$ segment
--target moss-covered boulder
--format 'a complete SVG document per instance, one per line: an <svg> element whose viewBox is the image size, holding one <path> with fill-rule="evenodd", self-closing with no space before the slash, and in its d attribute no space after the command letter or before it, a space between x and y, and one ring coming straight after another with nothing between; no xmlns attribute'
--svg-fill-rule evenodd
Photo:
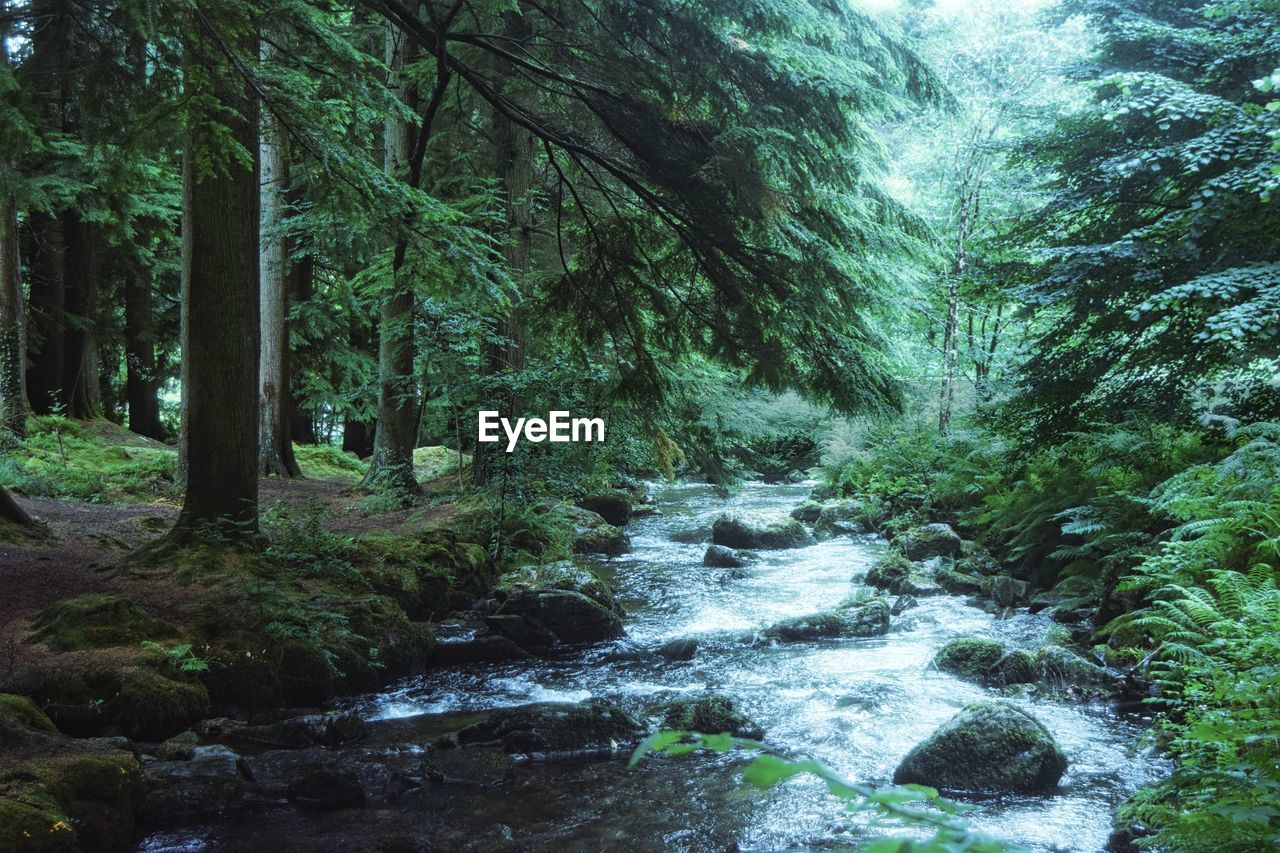
<svg viewBox="0 0 1280 853"><path fill-rule="evenodd" d="M571 644L594 642L616 638L623 634L622 613L607 585L591 571L570 561L563 561L542 567L526 567L504 575L493 592L500 605L488 622L490 629L524 647L543 645L559 642Z"/></svg>
<svg viewBox="0 0 1280 853"><path fill-rule="evenodd" d="M982 588L982 577L958 571L944 564L934 573L934 580L946 591L955 595L971 595L979 593Z"/></svg>
<svg viewBox="0 0 1280 853"><path fill-rule="evenodd" d="M792 518L781 516L775 517L763 516L759 517L731 514L723 514L714 521L712 528L713 543L736 549L778 549L798 547L812 543L812 538L800 522Z"/></svg>
<svg viewBox="0 0 1280 853"><path fill-rule="evenodd" d="M897 593L900 585L916 571L916 567L900 552L891 548L883 551L868 571L864 581L867 585L892 592Z"/></svg>
<svg viewBox="0 0 1280 853"><path fill-rule="evenodd" d="M147 789L144 817L169 820L223 814L233 811L243 805L250 786L247 766L239 755L227 746L216 744L190 747L183 754L147 764L145 770Z"/></svg>
<svg viewBox="0 0 1280 853"><path fill-rule="evenodd" d="M1051 689L1071 691L1089 696L1105 696L1115 692L1118 685L1117 680L1105 669L1068 649L1057 646L1045 646L1036 651L1034 665L1038 681Z"/></svg>
<svg viewBox="0 0 1280 853"><path fill-rule="evenodd" d="M1029 653L1018 650L1009 650L1000 642L982 638L959 638L946 644L934 658L933 665L939 670L983 685L996 686L1030 683L1036 680L1035 661Z"/></svg>
<svg viewBox="0 0 1280 853"><path fill-rule="evenodd" d="M1030 596L1030 587L1028 582L1003 575L997 575L985 579L983 583L983 593L993 601L998 607L1009 608L1020 607L1026 605Z"/></svg>
<svg viewBox="0 0 1280 853"><path fill-rule="evenodd" d="M572 552L576 554L589 555L593 554L615 556L630 552L631 544L628 535L616 526L609 523L598 513L575 507L561 507L557 511L569 518L573 526Z"/></svg>
<svg viewBox="0 0 1280 853"><path fill-rule="evenodd" d="M896 769L893 778L895 784L922 784L945 791L999 794L1026 794L1047 793L1055 789L1067 766L1067 759L1048 730L1030 714L1008 702L982 702L968 706L910 751Z"/></svg>
<svg viewBox="0 0 1280 853"><path fill-rule="evenodd" d="M421 620L446 611L466 608L487 593L498 574L484 546L464 540L451 530L430 528L408 534L379 532L363 535L354 540L349 558L377 593L390 597L404 609L411 619Z"/></svg>
<svg viewBox="0 0 1280 853"><path fill-rule="evenodd" d="M609 524L620 527L626 524L631 520L633 511L631 494L621 490L607 490L599 492L592 493L576 502L577 506L600 515Z"/></svg>
<svg viewBox="0 0 1280 853"><path fill-rule="evenodd" d="M209 696L203 684L192 681L180 681L167 677L149 669L139 668L129 672L123 677L119 693L107 704L107 715L111 722L110 728L134 740L162 741L189 728L191 724L208 714Z"/></svg>
<svg viewBox="0 0 1280 853"><path fill-rule="evenodd" d="M497 710L490 713L486 719L461 729L453 738L462 746L489 746L499 748L510 754L525 754L597 749L612 749L633 742L641 734L641 725L620 707L601 703L590 702L581 704L559 703L541 703Z"/></svg>
<svg viewBox="0 0 1280 853"><path fill-rule="evenodd" d="M159 640L176 637L178 632L174 626L151 616L140 606L124 596L91 594L58 602L41 611L32 622L31 641L44 643L52 650L61 652L127 645L136 646L146 640Z"/></svg>
<svg viewBox="0 0 1280 853"><path fill-rule="evenodd" d="M886 599L877 598L869 601L847 605L828 611L785 619L765 629L761 636L766 639L784 642L804 642L822 639L882 636L888 632L890 619L890 605Z"/></svg>
<svg viewBox="0 0 1280 853"><path fill-rule="evenodd" d="M722 545L713 544L708 546L703 558L703 566L722 568L743 568L756 556L746 551L737 551Z"/></svg>
<svg viewBox="0 0 1280 853"><path fill-rule="evenodd" d="M664 706L662 728L667 729L712 734L729 733L735 736L757 740L764 738L764 731L759 725L738 711L731 699L718 695L677 700Z"/></svg>
<svg viewBox="0 0 1280 853"><path fill-rule="evenodd" d="M948 524L934 523L911 528L893 538L893 545L901 550L909 560L917 561L924 560L937 556L954 556L960 549L962 539Z"/></svg>
<svg viewBox="0 0 1280 853"><path fill-rule="evenodd" d="M869 513L866 506L860 501L852 499L839 499L823 503L818 516L814 521L814 533L819 539L842 535L854 535L866 532L870 529Z"/></svg>
<svg viewBox="0 0 1280 853"><path fill-rule="evenodd" d="M811 524L817 521L823 509L823 504L813 500L806 500L791 511L790 516L794 519L806 523Z"/></svg>
<svg viewBox="0 0 1280 853"><path fill-rule="evenodd" d="M30 698L13 694L0 693L0 719L16 723L49 733L55 734L59 731L50 719Z"/></svg>

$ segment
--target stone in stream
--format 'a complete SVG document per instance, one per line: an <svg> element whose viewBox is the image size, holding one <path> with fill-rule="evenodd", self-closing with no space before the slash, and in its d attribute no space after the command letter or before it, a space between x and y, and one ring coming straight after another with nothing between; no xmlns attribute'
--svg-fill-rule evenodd
<svg viewBox="0 0 1280 853"><path fill-rule="evenodd" d="M487 747L469 747L449 749L434 749L427 752L422 761L423 777L434 783L489 788L496 787L511 779L516 765L508 753L499 748Z"/></svg>
<svg viewBox="0 0 1280 853"><path fill-rule="evenodd" d="M998 641L981 638L959 638L949 642L937 653L932 663L938 670L991 687L1034 682L1036 678L1034 659L1025 651L1011 651Z"/></svg>
<svg viewBox="0 0 1280 853"><path fill-rule="evenodd" d="M817 501L811 500L806 500L791 511L790 517L802 522L811 524L817 521L823 509L823 505Z"/></svg>
<svg viewBox="0 0 1280 853"><path fill-rule="evenodd" d="M867 585L897 593L899 586L910 577L915 570L915 566L898 551L891 549L886 549L879 556L868 571L864 580Z"/></svg>
<svg viewBox="0 0 1280 853"><path fill-rule="evenodd" d="M237 753L223 745L194 746L185 759L149 762L144 767L147 794L143 814L155 818L191 817L227 813L241 807L251 780L248 767Z"/></svg>
<svg viewBox="0 0 1280 853"><path fill-rule="evenodd" d="M445 666L527 659L532 656L527 651L507 636L499 635L487 635L459 641L440 642L432 649L431 662L435 665Z"/></svg>
<svg viewBox="0 0 1280 853"><path fill-rule="evenodd" d="M982 585L982 579L975 575L963 573L947 566L943 566L935 573L934 578L943 589L952 594L959 595L971 595L980 592Z"/></svg>
<svg viewBox="0 0 1280 853"><path fill-rule="evenodd" d="M1008 702L979 702L965 708L910 751L896 769L893 778L895 784L920 784L952 792L1029 794L1048 793L1056 788L1067 767L1067 759L1048 730L1032 715Z"/></svg>
<svg viewBox="0 0 1280 853"><path fill-rule="evenodd" d="M1034 660L1037 678L1044 684L1052 689L1067 690L1088 696L1106 696L1115 693L1118 688L1118 681L1107 670L1069 650L1058 646L1044 646L1037 651Z"/></svg>
<svg viewBox="0 0 1280 853"><path fill-rule="evenodd" d="M203 721L196 728L209 740L238 742L285 749L296 749L317 746L333 747L363 739L367 734L367 725L358 715L348 712L329 712L317 714L308 714L289 718L265 725L249 725L224 718Z"/></svg>
<svg viewBox="0 0 1280 853"><path fill-rule="evenodd" d="M458 744L464 746L493 746L512 754L578 753L594 750L621 751L639 737L642 730L638 722L621 708L603 703L589 702L584 704L561 703L540 703L495 710L485 719L461 729L452 738Z"/></svg>
<svg viewBox="0 0 1280 853"><path fill-rule="evenodd" d="M558 507L555 511L569 519L574 527L572 550L576 554L590 554L617 555L628 553L631 549L630 539L621 529L609 523L598 513L577 507Z"/></svg>
<svg viewBox="0 0 1280 853"><path fill-rule="evenodd" d="M691 638L681 638L666 643L658 648L655 652L662 657L674 661L687 661L692 659L696 654L699 644L697 639Z"/></svg>
<svg viewBox="0 0 1280 853"><path fill-rule="evenodd" d="M716 544L738 549L778 549L798 547L812 543L813 539L799 522L786 516L770 516L750 517L738 514L722 514L713 522L712 537Z"/></svg>
<svg viewBox="0 0 1280 853"><path fill-rule="evenodd" d="M764 730L756 723L735 709L732 699L719 695L711 695L702 697L677 700L664 706L663 729L713 734L729 733L737 737L759 740L764 737Z"/></svg>
<svg viewBox="0 0 1280 853"><path fill-rule="evenodd" d="M500 604L494 614L486 618L486 625L493 631L526 648L549 645L558 642L576 644L613 639L624 635L620 607L616 602L609 587L591 571L570 561L562 561L541 567L526 567L503 575L493 593Z"/></svg>
<svg viewBox="0 0 1280 853"><path fill-rule="evenodd" d="M890 607L886 599L877 598L869 601L847 605L828 611L785 619L764 630L761 635L765 639L787 642L802 642L820 639L869 637L884 635L889 630Z"/></svg>
<svg viewBox="0 0 1280 853"><path fill-rule="evenodd" d="M934 523L912 528L894 537L893 543L910 561L925 560L935 556L952 556L958 552L961 546L961 538L948 524Z"/></svg>
<svg viewBox="0 0 1280 853"><path fill-rule="evenodd" d="M364 806L366 795L359 778L353 770L334 765L314 767L302 773L289 784L287 794L290 803L300 810L332 810Z"/></svg>
<svg viewBox="0 0 1280 853"><path fill-rule="evenodd" d="M821 539L842 535L857 535L868 531L867 513L862 502L854 499L840 499L831 501L823 505L818 516L814 521L814 535Z"/></svg>
<svg viewBox="0 0 1280 853"><path fill-rule="evenodd" d="M607 490L588 495L577 502L578 507L595 513L602 517L608 524L620 527L628 523L633 515L631 496L627 492L620 490Z"/></svg>
<svg viewBox="0 0 1280 853"><path fill-rule="evenodd" d="M1002 575L997 575L987 578L983 583L983 592L998 606L1004 608L1020 607L1027 603L1030 589L1029 584L1025 581Z"/></svg>
<svg viewBox="0 0 1280 853"><path fill-rule="evenodd" d="M713 544L708 546L703 558L703 566L722 568L741 568L746 566L757 556L747 551L737 551L722 545Z"/></svg>

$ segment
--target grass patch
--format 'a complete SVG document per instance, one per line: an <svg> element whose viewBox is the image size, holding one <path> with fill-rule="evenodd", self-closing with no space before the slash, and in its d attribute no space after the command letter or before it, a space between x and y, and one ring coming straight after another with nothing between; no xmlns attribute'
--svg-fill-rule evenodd
<svg viewBox="0 0 1280 853"><path fill-rule="evenodd" d="M321 479L337 479L356 482L363 478L368 466L353 453L347 452L334 445L300 445L294 444L295 456L304 476Z"/></svg>

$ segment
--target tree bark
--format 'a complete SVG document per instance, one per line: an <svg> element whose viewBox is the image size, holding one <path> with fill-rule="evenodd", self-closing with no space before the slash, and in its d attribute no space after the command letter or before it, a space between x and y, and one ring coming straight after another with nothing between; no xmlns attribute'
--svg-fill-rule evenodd
<svg viewBox="0 0 1280 853"><path fill-rule="evenodd" d="M0 485L0 519L25 527L33 527L34 525L30 517L16 502L11 495L4 487Z"/></svg>
<svg viewBox="0 0 1280 853"><path fill-rule="evenodd" d="M215 115L198 116L188 125L186 146L184 230L185 248L184 345L187 465L185 502L169 541L175 545L209 537L222 541L256 541L258 533L257 418L259 338L258 226L259 180L256 160L251 166L227 157L210 145L205 128L210 120L222 123L231 139L256 156L258 97L197 23L193 23L183 44L189 94L216 98Z"/></svg>
<svg viewBox="0 0 1280 853"><path fill-rule="evenodd" d="M66 245L62 220L57 216L39 214L31 217L28 224L29 248L26 254L30 260L29 281L28 346L27 389L32 411L38 415L50 415L61 407L61 389L63 380L65 283L66 273Z"/></svg>
<svg viewBox="0 0 1280 853"><path fill-rule="evenodd" d="M19 274L19 250L17 208L15 198L11 196L0 196L0 429L22 438L26 435L26 394L24 384L24 365L25 353L23 323L23 300ZM0 33L0 51L3 50L3 33ZM4 4L0 3L0 13Z"/></svg>
<svg viewBox="0 0 1280 853"><path fill-rule="evenodd" d="M127 274L123 283L125 315L124 337L126 368L125 400L128 413L129 429L134 433L161 441L166 438L161 420L158 391L160 386L153 333L153 308L150 270L143 268Z"/></svg>
<svg viewBox="0 0 1280 853"><path fill-rule="evenodd" d="M101 398L98 386L98 364L96 348L96 335L99 276L95 229L74 212L68 212L64 217L64 228L67 239L63 369L61 385L61 402L67 415L78 420L101 416Z"/></svg>
<svg viewBox="0 0 1280 853"><path fill-rule="evenodd" d="M412 456L417 437L417 406L414 370L414 287L402 269L405 251L405 237L397 236L391 286L379 310L379 368L378 423L369 470L363 483L371 487L389 487L409 495L416 495L421 490L414 475ZM384 131L384 170L393 179L408 180L410 157L410 126L400 118L387 119ZM403 101L410 101L410 82L404 73L412 49L409 40L389 22L386 29L386 61L391 73L390 86Z"/></svg>
<svg viewBox="0 0 1280 853"><path fill-rule="evenodd" d="M277 120L265 108L261 114L259 144L260 176L260 231L259 254L260 306L259 416L260 422L258 468L260 476L299 477L301 473L293 453L291 432L289 428L289 403L287 362L288 340L284 237L281 231L282 209L281 197L285 171ZM259 56L264 63L270 60L271 48L264 42Z"/></svg>

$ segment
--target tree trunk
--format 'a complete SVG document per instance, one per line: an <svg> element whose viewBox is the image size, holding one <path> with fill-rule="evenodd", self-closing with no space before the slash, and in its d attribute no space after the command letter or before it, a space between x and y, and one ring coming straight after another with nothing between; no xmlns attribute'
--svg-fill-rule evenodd
<svg viewBox="0 0 1280 853"><path fill-rule="evenodd" d="M398 235L392 272L393 281L379 311L378 425L369 470L363 483L371 487L388 487L412 495L421 491L413 472L412 455L417 437L417 406L414 370L414 290L412 282L402 271L406 238ZM400 118L387 119L384 131L385 172L394 179L407 181L410 161L410 126ZM404 74L411 43L396 27L388 23L386 31L386 60L391 73L391 87L402 100L409 101L409 83Z"/></svg>
<svg viewBox="0 0 1280 853"><path fill-rule="evenodd" d="M258 223L259 186L257 164L245 165L209 148L204 126L211 120L221 122L231 139L250 152L257 152L257 96L198 26L192 26L186 39L184 61L188 69L201 66L201 75L188 75L188 96L212 96L218 104L215 115L194 116L187 132L184 197L185 287L183 307L187 465L185 501L169 542L179 544L202 538L239 541L256 540L258 531L257 418L259 340ZM195 170L193 161L215 160L217 168Z"/></svg>
<svg viewBox="0 0 1280 853"><path fill-rule="evenodd" d="M63 337L64 343L61 401L67 416L79 419L98 417L101 413L96 346L97 304L98 296L98 267L95 229L73 212L69 212L63 216L67 248L66 261L66 288Z"/></svg>
<svg viewBox="0 0 1280 853"><path fill-rule="evenodd" d="M493 117L496 171L503 201L506 236L502 250L505 263L518 289L508 314L499 319L496 330L503 340L487 345L486 369L495 391L501 394L501 402L490 405L509 417L515 417L519 404L513 388L502 389L498 377L519 374L525 367L527 336L521 302L526 296L526 282L530 268L533 224L529 193L532 187L533 137L527 129L495 110ZM477 443L473 464L473 478L477 485L485 485L493 475L494 461L498 452L495 445ZM526 42L532 35L527 16L515 11L506 11L504 15L504 37L514 44ZM512 72L508 62L500 62L495 79L501 81ZM499 81L495 86L500 92L504 85Z"/></svg>
<svg viewBox="0 0 1280 853"><path fill-rule="evenodd" d="M35 526L30 517L16 502L11 495L4 487L0 485L0 519L25 527Z"/></svg>
<svg viewBox="0 0 1280 853"><path fill-rule="evenodd" d="M301 473L293 453L291 433L289 427L289 404L287 360L288 340L284 238L281 232L282 209L281 198L285 171L277 121L265 108L261 116L259 145L260 173L260 241L259 248L260 318L259 412L260 424L258 469L260 476L299 477ZM270 60L271 48L264 43L261 49L261 58L264 63Z"/></svg>
<svg viewBox="0 0 1280 853"><path fill-rule="evenodd" d="M29 288L27 391L32 410L36 415L50 415L61 407L61 391L63 379L65 282L66 276L66 244L62 220L57 216L39 214L31 217L27 231L31 242L26 256L30 259Z"/></svg>
<svg viewBox="0 0 1280 853"><path fill-rule="evenodd" d="M153 312L150 270L143 268L127 274L123 283L125 315L124 337L126 368L125 400L128 413L129 429L137 434L163 441L165 436L160 416L159 395L159 381L152 326Z"/></svg>
<svg viewBox="0 0 1280 853"><path fill-rule="evenodd" d="M0 430L21 437L26 435L25 425L27 412L23 370L25 355L23 324L23 299L19 273L19 244L16 200L11 196L0 196ZM0 46L4 36L0 32Z"/></svg>
<svg viewBox="0 0 1280 853"><path fill-rule="evenodd" d="M311 412L304 410L295 392L297 369L295 356L286 330L284 355L285 374L290 378L285 389L286 397L285 405L288 415L288 431L294 443L310 445L318 444L314 418ZM287 278L287 288L290 306L309 301L313 296L314 264L310 256L304 256L293 262Z"/></svg>

